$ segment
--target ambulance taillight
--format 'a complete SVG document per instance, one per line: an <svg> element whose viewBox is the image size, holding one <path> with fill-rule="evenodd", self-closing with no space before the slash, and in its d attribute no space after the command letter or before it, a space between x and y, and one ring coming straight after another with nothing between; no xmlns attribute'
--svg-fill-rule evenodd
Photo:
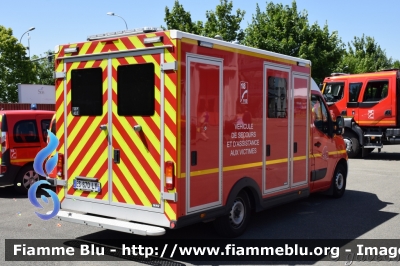
<svg viewBox="0 0 400 266"><path fill-rule="evenodd" d="M167 161L165 165L165 179L166 189L168 190L172 190L175 188L175 184L174 167L174 163L171 161Z"/></svg>
<svg viewBox="0 0 400 266"><path fill-rule="evenodd" d="M64 159L64 155L59 153L58 155L57 168L57 176L59 177L63 177L63 171Z"/></svg>

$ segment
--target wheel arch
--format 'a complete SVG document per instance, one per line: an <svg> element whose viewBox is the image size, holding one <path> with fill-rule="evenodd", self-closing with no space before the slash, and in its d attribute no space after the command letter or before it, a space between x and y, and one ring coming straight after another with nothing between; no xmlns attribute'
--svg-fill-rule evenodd
<svg viewBox="0 0 400 266"><path fill-rule="evenodd" d="M235 198L242 190L246 192L248 196L250 203L251 208L257 211L261 210L262 209L261 204L261 191L258 185L254 180L249 177L243 177L235 183L235 184L231 189L228 195L225 206L230 206L234 203ZM229 208L227 208L227 211L229 211Z"/></svg>

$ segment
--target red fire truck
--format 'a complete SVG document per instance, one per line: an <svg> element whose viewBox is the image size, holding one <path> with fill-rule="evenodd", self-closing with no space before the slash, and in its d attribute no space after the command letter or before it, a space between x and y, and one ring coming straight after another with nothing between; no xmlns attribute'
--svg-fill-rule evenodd
<svg viewBox="0 0 400 266"><path fill-rule="evenodd" d="M344 194L348 169L345 145L342 136L343 119L332 120L318 87L311 91L310 61L173 30L165 31L149 28L89 36L87 42L59 46L56 50L56 135L60 141L57 177L48 181L56 186L61 205L57 218L61 220L142 235L162 235L168 228L173 229L197 222L213 222L220 234L234 237L243 233L249 222L251 210L257 211L280 204L306 197L311 193L326 191L338 198Z"/></svg>
<svg viewBox="0 0 400 266"><path fill-rule="evenodd" d="M344 137L348 154L352 158L360 156L364 157L377 148L380 153L383 144L400 144L400 104L398 98L400 91L400 74L398 70L386 70L381 72L358 74L351 74L335 73L330 77L325 78L323 85L322 91L330 110L333 115L340 115L344 117L345 127Z"/></svg>

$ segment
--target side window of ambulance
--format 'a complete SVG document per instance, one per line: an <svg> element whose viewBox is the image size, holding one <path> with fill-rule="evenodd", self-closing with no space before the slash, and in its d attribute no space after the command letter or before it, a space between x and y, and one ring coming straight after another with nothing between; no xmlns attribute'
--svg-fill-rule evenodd
<svg viewBox="0 0 400 266"><path fill-rule="evenodd" d="M311 100L312 108L314 123L315 127L321 131L326 134L328 133L328 111L325 106L321 98L315 95L312 95Z"/></svg>
<svg viewBox="0 0 400 266"><path fill-rule="evenodd" d="M270 76L268 79L268 111L267 118L287 118L287 81L283 78Z"/></svg>
<svg viewBox="0 0 400 266"><path fill-rule="evenodd" d="M45 119L47 120L42 120L41 123L41 128L43 137L43 141L46 142L47 142L47 135L48 135L47 131L50 127L50 120L49 120Z"/></svg>
<svg viewBox="0 0 400 266"><path fill-rule="evenodd" d="M153 63L146 63L140 64L118 66L117 71L117 103L118 101L117 111L119 116L152 116L155 112L155 68Z"/></svg>
<svg viewBox="0 0 400 266"><path fill-rule="evenodd" d="M24 120L16 123L13 130L14 136L14 141L18 143L30 143L39 142L39 137L36 122L36 120Z"/></svg>
<svg viewBox="0 0 400 266"><path fill-rule="evenodd" d="M363 101L364 102L375 101L379 101L387 97L388 93L388 84L389 84L388 80L384 80L382 81L372 81L368 82L364 92Z"/></svg>
<svg viewBox="0 0 400 266"><path fill-rule="evenodd" d="M103 72L101 68L88 68L86 69L75 69L71 71L71 111L73 116L101 116L103 113Z"/></svg>

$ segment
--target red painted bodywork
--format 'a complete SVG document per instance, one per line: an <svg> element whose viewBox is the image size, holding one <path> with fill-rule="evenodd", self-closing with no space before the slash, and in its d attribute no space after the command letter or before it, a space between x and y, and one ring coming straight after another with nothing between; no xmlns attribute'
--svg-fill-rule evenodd
<svg viewBox="0 0 400 266"><path fill-rule="evenodd" d="M394 70L392 71L386 71L371 73L335 76L325 78L324 81L322 93L325 94L327 85L333 83L340 83L344 85L343 95L337 98L342 98L335 102L329 103L328 101L330 112L336 116L339 115L353 117L357 124L361 126L376 127L380 127L384 126L391 127L399 126L399 120L397 117L397 113L399 112L397 99L398 81L400 75L398 71ZM370 99L365 99L365 95L368 82L374 82L377 81L389 81L387 96L383 98L375 104L370 104L370 106L361 106L360 103L367 103L373 101ZM349 90L349 85L355 83L361 83L362 85L358 97L355 99L350 99ZM390 110L390 115L384 113ZM371 113L372 110L373 116Z"/></svg>

